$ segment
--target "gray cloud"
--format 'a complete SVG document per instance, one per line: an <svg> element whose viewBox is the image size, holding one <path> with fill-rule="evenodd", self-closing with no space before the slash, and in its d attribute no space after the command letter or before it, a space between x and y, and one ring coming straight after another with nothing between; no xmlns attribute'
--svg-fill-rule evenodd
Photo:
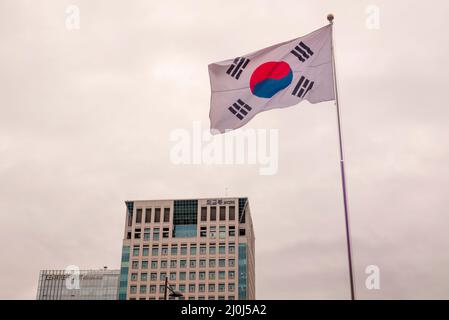
<svg viewBox="0 0 449 320"><path fill-rule="evenodd" d="M118 269L126 199L146 199L221 196L228 187L230 195L244 195L250 198L257 240L257 297L262 298L347 298L347 272L338 160L335 111L332 103L310 104L260 114L247 126L251 128L278 128L280 133L279 173L274 176L259 176L255 166L175 166L169 162L169 133L176 128L191 128L194 119L208 124L209 92L208 63L225 59L305 34L323 25L328 12L335 12L338 73L342 107L358 297L364 298L449 298L449 239L447 235L447 190L449 186L448 110L446 100L449 48L445 40L447 1L433 1L431 12L427 4L416 1L282 1L252 1L238 2L210 1L134 1L130 3L103 1L45 1L32 5L27 1L1 1L0 6L0 210L0 240L4 248L0 272L0 298L34 299L39 270L77 264L84 268L110 266ZM364 289L365 267L372 263L381 267L381 290L375 292ZM65 7L73 3L81 8L81 29L69 32L65 27ZM368 4L380 5L381 29L370 31L365 26L365 9Z"/></svg>

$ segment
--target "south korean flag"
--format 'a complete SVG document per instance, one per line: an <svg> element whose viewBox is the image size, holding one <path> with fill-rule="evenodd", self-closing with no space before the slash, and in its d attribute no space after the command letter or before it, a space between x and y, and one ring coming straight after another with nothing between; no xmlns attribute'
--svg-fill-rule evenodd
<svg viewBox="0 0 449 320"><path fill-rule="evenodd" d="M318 103L335 99L333 78L332 53L332 26L328 25L303 37L279 44L245 55L224 61L210 64L208 68L211 86L211 106L210 110L211 132L215 134L239 128L248 122L258 113L272 109L289 107L297 104L305 99L312 103Z"/></svg>

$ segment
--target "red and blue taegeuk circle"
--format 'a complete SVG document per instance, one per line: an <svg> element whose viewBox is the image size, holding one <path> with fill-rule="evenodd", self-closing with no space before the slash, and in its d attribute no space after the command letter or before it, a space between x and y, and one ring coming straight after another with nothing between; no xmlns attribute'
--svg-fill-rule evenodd
<svg viewBox="0 0 449 320"><path fill-rule="evenodd" d="M283 61L271 61L262 64L257 67L253 72L250 79L250 88L252 93L256 96L262 98L272 98L275 94L289 86L291 83L293 78L293 74L289 64Z"/></svg>

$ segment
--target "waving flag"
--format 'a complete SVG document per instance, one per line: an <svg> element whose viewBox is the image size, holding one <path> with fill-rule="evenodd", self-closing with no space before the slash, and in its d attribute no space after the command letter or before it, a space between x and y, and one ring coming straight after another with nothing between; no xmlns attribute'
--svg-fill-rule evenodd
<svg viewBox="0 0 449 320"><path fill-rule="evenodd" d="M303 37L269 47L243 56L209 65L209 72L211 87L211 102L210 117L212 133L216 133L239 128L251 120L258 113L272 109L293 106L305 99L312 103L335 100L332 61L332 27L328 25Z"/></svg>

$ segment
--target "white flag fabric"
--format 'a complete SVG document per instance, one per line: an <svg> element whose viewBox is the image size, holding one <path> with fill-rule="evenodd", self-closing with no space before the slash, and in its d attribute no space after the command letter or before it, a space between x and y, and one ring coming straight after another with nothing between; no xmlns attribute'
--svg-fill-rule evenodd
<svg viewBox="0 0 449 320"><path fill-rule="evenodd" d="M335 100L332 61L332 26L328 25L303 37L269 47L237 58L211 64L208 66L211 86L211 100L210 117L212 134L223 133L228 130L236 129L246 124L258 113L272 109L293 106L305 99L312 103Z"/></svg>

